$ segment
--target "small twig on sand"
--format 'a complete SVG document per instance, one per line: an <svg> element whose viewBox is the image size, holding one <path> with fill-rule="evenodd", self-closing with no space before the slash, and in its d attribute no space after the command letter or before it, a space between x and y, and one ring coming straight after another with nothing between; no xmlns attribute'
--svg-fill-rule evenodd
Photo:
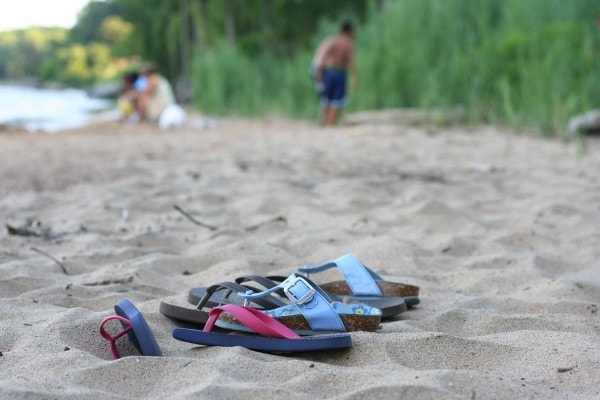
<svg viewBox="0 0 600 400"><path fill-rule="evenodd" d="M421 172L416 172L400 171L396 173L401 179L410 180L418 180L426 182L447 183L444 177L438 174L433 173Z"/></svg>
<svg viewBox="0 0 600 400"><path fill-rule="evenodd" d="M130 283L134 281L134 276L130 276L126 278L116 279L108 279L100 281L89 283L85 283L82 285L87 286L103 286L117 284L126 284Z"/></svg>
<svg viewBox="0 0 600 400"><path fill-rule="evenodd" d="M69 275L69 274L66 268L62 263L52 256L45 252L41 250L34 247L30 247L31 250L41 254L49 258L53 261L59 265L62 271L65 275Z"/></svg>
<svg viewBox="0 0 600 400"><path fill-rule="evenodd" d="M575 367L571 367L573 366L569 367L561 367L557 368L557 372L562 373L568 372L572 371Z"/></svg>
<svg viewBox="0 0 600 400"><path fill-rule="evenodd" d="M196 219L187 212L177 205L174 205L174 208L196 225L204 227L212 231L216 230L219 228L218 227L211 225L205 223Z"/></svg>
<svg viewBox="0 0 600 400"><path fill-rule="evenodd" d="M276 222L281 222L285 224L287 224L287 220L285 217L281 216L277 216L277 217L272 218L262 222L245 228L246 231L250 232L255 231L261 227L268 224Z"/></svg>

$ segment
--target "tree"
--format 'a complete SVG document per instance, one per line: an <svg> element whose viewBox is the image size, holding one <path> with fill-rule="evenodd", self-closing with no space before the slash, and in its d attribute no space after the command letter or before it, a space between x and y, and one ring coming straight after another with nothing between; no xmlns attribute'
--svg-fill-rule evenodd
<svg viewBox="0 0 600 400"><path fill-rule="evenodd" d="M122 8L118 2L109 0L105 1L91 0L80 13L74 27L70 30L69 35L70 43L88 44L93 41L102 41L102 25L109 16L122 16L123 12Z"/></svg>
<svg viewBox="0 0 600 400"><path fill-rule="evenodd" d="M136 53L136 47L131 41L131 36L134 28L133 24L129 23L118 16L112 15L105 18L100 27L100 37L103 43L104 43L112 48L112 56L116 57L123 56L130 56Z"/></svg>
<svg viewBox="0 0 600 400"><path fill-rule="evenodd" d="M19 30L0 34L0 77L18 80L37 76L39 68L44 61L49 58L56 48L63 43L67 34L67 30L60 28L39 28L33 27L25 30Z"/></svg>
<svg viewBox="0 0 600 400"><path fill-rule="evenodd" d="M77 85L89 83L91 73L88 64L88 56L85 46L78 44L74 44L69 47L60 49L58 53L58 56L64 67L61 74L61 81L70 84Z"/></svg>

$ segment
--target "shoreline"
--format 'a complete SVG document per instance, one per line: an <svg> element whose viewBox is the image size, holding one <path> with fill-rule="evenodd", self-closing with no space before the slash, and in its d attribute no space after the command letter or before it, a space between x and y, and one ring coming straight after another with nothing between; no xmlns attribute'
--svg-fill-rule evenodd
<svg viewBox="0 0 600 400"><path fill-rule="evenodd" d="M0 131L17 132L23 131L32 132L54 133L62 130L85 127L96 119L114 119L119 118L110 100L90 97L85 90L73 88L57 88L17 85L0 84Z"/></svg>

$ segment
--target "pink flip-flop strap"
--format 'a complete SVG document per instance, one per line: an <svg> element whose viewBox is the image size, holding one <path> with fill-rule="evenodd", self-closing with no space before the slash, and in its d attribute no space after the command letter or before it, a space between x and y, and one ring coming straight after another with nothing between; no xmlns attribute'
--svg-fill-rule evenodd
<svg viewBox="0 0 600 400"><path fill-rule="evenodd" d="M267 337L291 339L301 339L301 337L289 328L273 318L265 314L258 310L248 307L231 304L216 307L210 310L208 320L203 330L205 332L211 332L217 319L222 312L226 312L234 317L245 326L257 333Z"/></svg>
<svg viewBox="0 0 600 400"><path fill-rule="evenodd" d="M101 336L105 339L109 341L112 356L115 360L120 358L119 352L116 347L116 340L118 339L132 330L131 322L127 319L118 315L112 315L104 318L101 322L99 329ZM127 324L127 326L114 336L107 332L105 328L106 323L113 320L117 320L123 323Z"/></svg>
<svg viewBox="0 0 600 400"><path fill-rule="evenodd" d="M131 324L129 320L123 317L116 315L111 315L106 317L101 321L99 330L102 337L110 341L111 340L115 341L127 333L132 330ZM118 320L126 323L128 326L122 329L120 332L113 336L107 332L104 326L107 322L112 320Z"/></svg>

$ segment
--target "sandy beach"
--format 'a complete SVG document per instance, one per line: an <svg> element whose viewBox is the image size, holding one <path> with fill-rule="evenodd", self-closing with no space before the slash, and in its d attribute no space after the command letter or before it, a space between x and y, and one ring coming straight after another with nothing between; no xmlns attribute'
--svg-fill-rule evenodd
<svg viewBox="0 0 600 400"><path fill-rule="evenodd" d="M83 399L141 398L272 399L599 399L600 390L600 138L589 138L583 153L575 141L566 142L490 126L447 126L407 123L375 113L352 124L326 129L310 123L275 119L251 120L225 119L212 129L179 128L166 131L156 127L110 123L54 134L0 133L0 213L3 225L0 235L0 397L13 399L62 398ZM186 295L190 288L210 285L251 273L288 275L301 265L321 263L350 252L389 281L420 286L421 304L383 323L377 332L352 332L352 349L284 356L261 353L242 348L202 347L172 339L171 330L179 324L158 312L161 298ZM128 343L119 343L128 356L112 362L108 343L98 335L98 325L121 298L128 298L142 311L154 333L165 357L139 357ZM12 234L6 226L26 228L35 235ZM336 272L314 276L318 283L331 281ZM195 224L174 206L212 228Z"/></svg>

